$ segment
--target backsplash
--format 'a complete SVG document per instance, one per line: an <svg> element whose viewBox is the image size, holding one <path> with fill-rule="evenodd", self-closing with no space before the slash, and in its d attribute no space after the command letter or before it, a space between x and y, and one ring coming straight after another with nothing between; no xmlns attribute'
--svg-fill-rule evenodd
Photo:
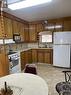
<svg viewBox="0 0 71 95"><path fill-rule="evenodd" d="M6 50L6 52L9 52L9 50L18 51L18 50L22 50L28 47L26 43L22 44L9 44L5 46Z"/></svg>
<svg viewBox="0 0 71 95"><path fill-rule="evenodd" d="M38 48L38 43L28 43L28 48Z"/></svg>
<svg viewBox="0 0 71 95"><path fill-rule="evenodd" d="M49 43L39 43L38 46L40 48L53 48L53 44L51 43L47 44Z"/></svg>
<svg viewBox="0 0 71 95"><path fill-rule="evenodd" d="M40 43L23 43L19 44L11 44L5 45L6 52L9 52L9 50L18 51L19 50L23 50L29 48L52 48L54 46L52 44Z"/></svg>
<svg viewBox="0 0 71 95"><path fill-rule="evenodd" d="M53 44L51 42L50 44L44 43L28 43L28 48L53 48Z"/></svg>

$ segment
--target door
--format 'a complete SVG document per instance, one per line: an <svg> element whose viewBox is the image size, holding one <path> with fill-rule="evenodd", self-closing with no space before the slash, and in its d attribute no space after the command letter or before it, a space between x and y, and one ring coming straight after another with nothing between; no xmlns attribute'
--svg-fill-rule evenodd
<svg viewBox="0 0 71 95"><path fill-rule="evenodd" d="M70 46L68 45L54 45L53 48L53 64L54 66L65 67L69 68L70 66Z"/></svg>

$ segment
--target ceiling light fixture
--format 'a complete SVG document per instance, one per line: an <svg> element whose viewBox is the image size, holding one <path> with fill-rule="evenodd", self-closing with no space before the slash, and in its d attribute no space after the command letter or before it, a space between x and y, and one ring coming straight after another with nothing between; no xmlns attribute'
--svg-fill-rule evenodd
<svg viewBox="0 0 71 95"><path fill-rule="evenodd" d="M15 3L9 4L8 7L9 8L13 10L17 10L18 9L30 7L38 5L47 3L53 1L51 0L23 0L25 1L20 1Z"/></svg>

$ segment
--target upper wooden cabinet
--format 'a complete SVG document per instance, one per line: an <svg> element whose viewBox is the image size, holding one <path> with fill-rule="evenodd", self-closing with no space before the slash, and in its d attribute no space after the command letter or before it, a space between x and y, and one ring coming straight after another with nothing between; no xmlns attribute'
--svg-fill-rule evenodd
<svg viewBox="0 0 71 95"><path fill-rule="evenodd" d="M64 23L63 24L63 19L56 19L55 30L55 32L63 31Z"/></svg>
<svg viewBox="0 0 71 95"><path fill-rule="evenodd" d="M20 22L16 21L13 21L13 35L15 33L20 34L21 38L21 41L28 42L29 42L29 25L28 24L24 24Z"/></svg>
<svg viewBox="0 0 71 95"><path fill-rule="evenodd" d="M45 25L45 30L54 32L55 30L54 25L55 27L56 21L57 20L48 20L47 23L46 27Z"/></svg>
<svg viewBox="0 0 71 95"><path fill-rule="evenodd" d="M71 18L68 20L64 20L64 31L71 31Z"/></svg>
<svg viewBox="0 0 71 95"><path fill-rule="evenodd" d="M12 31L13 33L12 26L12 20L8 18L4 17L4 26L5 38L13 38L13 34Z"/></svg>
<svg viewBox="0 0 71 95"><path fill-rule="evenodd" d="M44 31L44 27L42 23L38 23L36 28L37 36L37 41L39 41L39 33L43 31Z"/></svg>
<svg viewBox="0 0 71 95"><path fill-rule="evenodd" d="M19 32L21 39L21 41L24 41L24 35L25 37L24 32L24 24L20 22L18 22L18 28L19 26L18 30L19 29L18 33Z"/></svg>
<svg viewBox="0 0 71 95"><path fill-rule="evenodd" d="M36 28L36 24L30 24L29 27L29 42L36 42L37 40L37 35Z"/></svg>
<svg viewBox="0 0 71 95"><path fill-rule="evenodd" d="M13 28L13 35L15 33L19 33L19 27L18 23L20 22L13 20L13 24L12 22Z"/></svg>
<svg viewBox="0 0 71 95"><path fill-rule="evenodd" d="M24 24L24 42L29 42L29 25L28 24Z"/></svg>
<svg viewBox="0 0 71 95"><path fill-rule="evenodd" d="M44 29L44 27L42 23L38 23L36 29L37 33L42 32Z"/></svg>

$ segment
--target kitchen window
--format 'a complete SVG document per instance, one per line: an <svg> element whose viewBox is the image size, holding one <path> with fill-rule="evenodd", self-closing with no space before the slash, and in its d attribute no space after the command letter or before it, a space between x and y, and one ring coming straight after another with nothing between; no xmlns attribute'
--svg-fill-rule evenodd
<svg viewBox="0 0 71 95"><path fill-rule="evenodd" d="M45 31L47 32L40 32L39 37L39 42L44 43L52 43L52 37L53 39L52 34L52 32Z"/></svg>

